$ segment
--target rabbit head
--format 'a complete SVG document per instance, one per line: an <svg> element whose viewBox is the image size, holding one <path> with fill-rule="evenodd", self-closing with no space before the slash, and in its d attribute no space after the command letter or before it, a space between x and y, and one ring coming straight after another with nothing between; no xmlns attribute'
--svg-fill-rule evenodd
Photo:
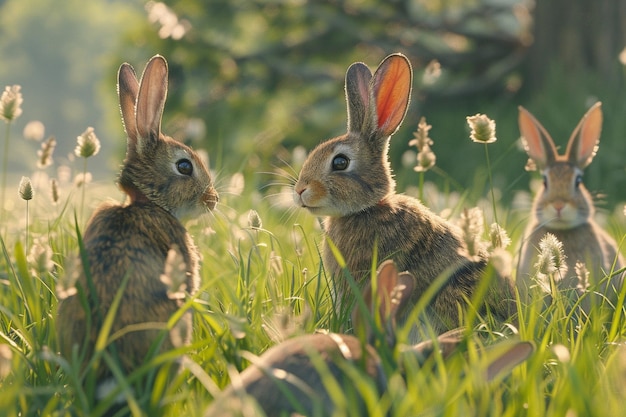
<svg viewBox="0 0 626 417"><path fill-rule="evenodd" d="M412 85L412 70L409 60L402 54L393 54L383 60L373 75L367 66L361 62L352 64L346 72L345 86L348 114L348 133L327 141L321 144L313 150L303 165L299 178L294 188L294 199L297 205L307 209L313 214L335 217L345 216L375 205L388 194L394 192L395 184L391 174L387 153L390 136L398 129L407 112Z"/></svg>
<svg viewBox="0 0 626 417"><path fill-rule="evenodd" d="M127 137L127 152L119 178L119 184L123 191L129 196L131 203L149 201L164 209L179 219L188 216L200 214L214 208L218 200L218 195L213 186L210 175L204 163L191 148L161 132L161 121L167 93L168 79L168 68L166 60L157 54L148 62L139 83L132 67L126 63L121 66L118 73L118 90L121 112Z"/></svg>
<svg viewBox="0 0 626 417"><path fill-rule="evenodd" d="M602 127L602 118L601 103L597 102L584 115L570 137L564 154L560 155L550 135L531 113L519 106L519 126L524 147L530 159L527 169L531 170L535 167L542 173L544 186L535 199L535 212L538 222L547 228L559 230L571 229L587 222L592 215L594 209L592 199L582 182L583 171L591 162L597 151Z"/></svg>

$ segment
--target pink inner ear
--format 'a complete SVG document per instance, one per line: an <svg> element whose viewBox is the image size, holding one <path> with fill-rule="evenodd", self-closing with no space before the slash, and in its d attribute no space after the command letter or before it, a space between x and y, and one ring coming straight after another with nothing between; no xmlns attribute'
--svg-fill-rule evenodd
<svg viewBox="0 0 626 417"><path fill-rule="evenodd" d="M377 273L378 280L377 281L377 297L379 304L379 309L378 313L380 318L384 320L389 317L393 308L391 304L391 296L396 285L398 276L398 272L394 262L389 259L381 264Z"/></svg>
<svg viewBox="0 0 626 417"><path fill-rule="evenodd" d="M520 132L523 138L524 143L528 156L540 166L545 166L548 158L547 153L552 150L546 148L542 135L542 130L546 137L547 141L549 138L544 130L536 119L527 110L520 106L518 121Z"/></svg>
<svg viewBox="0 0 626 417"><path fill-rule="evenodd" d="M577 152L577 162L583 167L589 164L597 152L599 139L601 134L602 124L602 112L597 108L593 108L585 120L580 133L580 143Z"/></svg>
<svg viewBox="0 0 626 417"><path fill-rule="evenodd" d="M378 121L378 128L386 135L392 134L398 127L402 121L406 112L411 88L411 82L412 76L411 69L405 58L397 56L382 64L385 65L382 76L377 85L376 101Z"/></svg>

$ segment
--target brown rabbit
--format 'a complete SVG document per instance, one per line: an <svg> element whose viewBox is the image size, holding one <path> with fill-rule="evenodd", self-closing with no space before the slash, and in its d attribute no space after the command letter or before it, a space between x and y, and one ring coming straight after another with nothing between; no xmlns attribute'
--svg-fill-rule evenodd
<svg viewBox="0 0 626 417"><path fill-rule="evenodd" d="M387 155L390 137L399 127L407 112L412 82L412 70L408 59L400 54L393 54L384 59L374 74L362 63L353 63L346 73L345 87L348 110L348 133L322 143L312 151L304 163L294 190L294 202L317 216L325 216L326 240L323 255L324 265L337 284L339 303L348 287L341 278L342 270L329 246L328 239L336 246L346 261L347 269L358 282L366 280L371 269L374 244L377 244L379 260L393 258L401 270L407 270L418 279L411 300L414 304L439 275L448 273L449 279L429 306L428 321L438 333L460 325L459 306L465 306L465 299L470 299L482 276L488 260L484 251L475 259L469 257L459 228L434 214L416 199L395 193L395 185ZM506 319L512 310L512 284L506 279L498 279L492 287L490 299L499 301L490 307L497 316Z"/></svg>
<svg viewBox="0 0 626 417"><path fill-rule="evenodd" d="M295 337L271 348L235 379L231 385L214 402L206 412L205 417L256 415L247 400L252 399L268 417L286 415L332 415L335 407L328 383L329 377L338 383L343 394L358 399L352 406L364 415L363 402L358 392L348 392L354 385L354 371L359 368L364 378L371 378L380 394L386 389L387 383L380 356L372 344L365 344L355 336L331 333L319 333ZM365 290L363 297L367 306L385 325L385 334L389 343L395 343L395 318L409 303L410 296L416 280L408 273L398 273L393 261L387 260L379 267L376 298L372 299L370 286ZM436 343L426 341L402 350L400 354L405 359L411 358L421 364L439 348L444 359L452 354L463 339L465 332L462 328L440 335ZM507 371L527 358L535 348L528 342L511 341L510 345L493 358L485 374L490 379L502 371ZM364 319L357 308L354 313L356 323Z"/></svg>
<svg viewBox="0 0 626 417"><path fill-rule="evenodd" d="M594 208L592 198L582 182L583 171L591 162L597 151L602 127L602 116L601 103L597 102L584 115L570 137L565 154L560 156L551 137L544 127L524 107L519 107L519 127L526 152L543 177L543 187L537 194L534 200L531 219L527 226L520 254L517 275L517 285L521 294L526 294L536 275L536 263L540 241L549 231L562 243L566 259L567 271L557 282L560 289L575 289L580 293L585 292L587 284L579 281L575 268L577 261L586 264L590 280L589 284L593 287L603 280L600 290L615 299L616 293L622 287L622 275L618 274L605 281L604 276L622 268L625 264L614 240L593 220ZM535 169L531 162L528 169Z"/></svg>
<svg viewBox="0 0 626 417"><path fill-rule="evenodd" d="M127 153L119 177L119 185L129 198L125 204L106 203L97 209L89 221L83 237L83 263L76 285L78 294L60 301L57 320L60 351L65 358L71 358L74 350L84 355L84 364L90 360L105 317L117 292L122 290L122 297L110 333L125 331L109 348L113 356L118 358L123 371L130 372L145 361L151 348L162 339L160 350L172 349L173 343L165 328L168 321L179 308L179 301L168 298L168 287L160 280L169 250L176 250L182 258L186 275L185 290L193 294L198 284L198 253L193 241L180 220L182 216L198 215L214 208L219 199L206 166L193 150L161 132L161 120L166 98L168 69L166 60L158 55L149 60L139 84L132 66L125 63L120 67L118 75L118 91L122 116L127 136ZM191 335L191 313L187 312L176 326L177 333L170 336L179 343L189 343ZM111 384L109 368L101 366L97 373L97 398L103 398ZM127 285L121 290L122 283L127 279ZM83 305L83 294L87 309Z"/></svg>

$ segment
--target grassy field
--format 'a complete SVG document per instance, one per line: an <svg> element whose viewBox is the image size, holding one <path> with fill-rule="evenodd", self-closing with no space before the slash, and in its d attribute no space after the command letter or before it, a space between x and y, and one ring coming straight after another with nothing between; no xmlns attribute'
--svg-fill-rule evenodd
<svg viewBox="0 0 626 417"><path fill-rule="evenodd" d="M133 392L127 391L128 410L135 415L199 415L230 381L230 376L246 368L250 354L259 355L285 338L322 329L337 331L350 328L349 312L336 312L332 305L328 289L332 284L324 273L319 252L323 236L319 220L290 206L289 181L276 175L278 185L259 191L249 186L241 175L219 175L221 201L214 213L186 223L202 255L201 290L184 305L194 310L193 345L153 357L126 379ZM372 381L362 379L354 383L366 398L367 416L601 416L620 415L626 400L626 323L623 309L595 308L585 317L565 294L557 294L545 310L541 299L529 305L518 303L519 326L494 326L489 317L472 317L467 324L478 334L471 343L445 363L437 354L421 369L409 366L404 379L393 359L396 351L387 348L388 389L380 398L374 394ZM49 415L62 416L101 415L108 404L95 404L89 372L81 372L76 364L58 356L55 332L57 302L68 289L79 248L78 235L96 206L109 198L123 199L107 178L80 187L68 181L59 185L59 200L54 204L46 175L33 176L34 198L27 202L17 197L17 187L9 188L1 225L0 284L0 415L13 416ZM478 354L484 345L511 338L533 341L537 349L528 361L489 383L484 378L485 357ZM483 208L487 225L493 221L490 194L483 201L469 202L460 195L438 191L434 185L426 183L421 190L414 186L406 192L423 195L424 203L456 222L462 209L477 205ZM498 219L514 241L508 251L515 256L527 214L517 208L497 206ZM610 232L620 241L626 229L625 217L618 211L606 217ZM159 366L185 354L185 369L168 384L167 371ZM336 392L337 416L360 415L340 390ZM108 360L102 351L97 351L93 363ZM146 377L152 382L148 388L136 381ZM83 170L82 161L76 161L76 172Z"/></svg>

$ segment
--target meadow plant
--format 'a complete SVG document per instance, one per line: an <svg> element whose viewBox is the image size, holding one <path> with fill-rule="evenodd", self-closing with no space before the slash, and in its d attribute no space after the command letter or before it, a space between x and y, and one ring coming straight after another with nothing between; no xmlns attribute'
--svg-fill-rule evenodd
<svg viewBox="0 0 626 417"><path fill-rule="evenodd" d="M50 193L51 201L53 205L57 205L59 200L59 189L58 180L54 178L50 179Z"/></svg>
<svg viewBox="0 0 626 417"><path fill-rule="evenodd" d="M28 242L29 240L29 217L30 219L29 210L29 201L33 199L34 192L30 178L26 177L22 177L20 182L18 191L20 198L26 201L26 243L25 247L28 248L29 246Z"/></svg>
<svg viewBox="0 0 626 417"><path fill-rule="evenodd" d="M492 223L490 227L489 234L492 249L496 249L498 248L505 249L511 244L511 240L508 235L505 229L496 223Z"/></svg>
<svg viewBox="0 0 626 417"><path fill-rule="evenodd" d="M488 149L488 144L496 142L496 122L483 114L477 114L473 116L467 116L466 120L470 128L470 139L476 143L482 143L484 144L488 175L495 223L498 223L496 207L496 201L492 177L491 167Z"/></svg>
<svg viewBox="0 0 626 417"><path fill-rule="evenodd" d="M78 186L82 187L82 193L80 213L84 213L85 191L89 176L87 170L87 159L98 154L101 145L99 140L96 136L93 127L88 127L81 135L77 137L77 144L74 151L76 156L84 159L82 177L82 181L77 181Z"/></svg>
<svg viewBox="0 0 626 417"><path fill-rule="evenodd" d="M200 416L226 386L237 381L238 375L269 348L290 337L322 331L352 331L352 321L333 306L330 288L333 284L322 263L319 247L323 241L323 232L314 216L293 216L285 220L286 206L276 206L276 201L245 193L243 175L236 173L228 183L234 194L226 194L209 226L201 218L188 223L202 257L200 290L192 297L185 288L180 253L173 247L169 252L160 280L168 285L167 296L180 303L179 315L193 309L193 344L174 343L174 350L153 356L135 373L118 376L129 390L123 392L128 405L119 414L170 416L179 415ZM372 381L355 372L351 385L365 401L363 415L401 417L409 415L452 417L467 415L491 417L524 416L551 417L620 415L626 400L626 322L622 305L607 313L595 308L580 317L577 309L565 309L566 294L548 285L562 275L565 262L559 240L548 235L539 247L541 257L534 269L539 280L529 301L518 301L516 326L509 323L494 325L489 313L470 313L463 319L468 332L474 332L472 341L445 359L437 348L429 359L406 359L406 347L411 323L398 331L396 348L377 344L388 386L381 392L374 391ZM20 184L20 197L27 202L25 247L17 234L0 235L0 414L13 417L20 415L103 415L105 405L97 403L83 384L94 370L78 367L79 357L66 359L58 355L58 339L53 329L58 325L56 314L58 301L71 295L79 296L76 286L81 231L70 211L60 210L55 221L47 221L47 212L31 202L34 186L25 177ZM511 235L495 221L486 231L484 214L475 208L460 212L460 225L473 252L484 245L490 253L490 266L503 277L512 275L512 254L506 249L520 246L518 234ZM485 377L490 347L505 338L531 340L536 344L536 351L527 362L490 382ZM75 155L84 159L80 182L88 179L86 160L100 148L92 129L87 129ZM420 176L427 170L430 146L429 125L421 119L412 146L421 138ZM332 400L341 406L337 416L358 416L351 395L335 382ZM70 184L69 167L58 167L58 178L49 180L50 201L58 205L63 185ZM431 200L439 211L462 206L460 192L438 192ZM182 355L185 368L170 381L159 367ZM53 141L44 141L36 159L42 168L53 163ZM486 144L495 141L495 130L488 122L473 133ZM411 313L419 318L437 289L436 284ZM23 224L24 211L7 212L7 224ZM575 270L582 286L592 272L580 263ZM102 334L103 346L112 342L129 328L116 334ZM173 319L169 327L171 337L185 333ZM99 352L89 364L113 360ZM19 88L10 90L16 107L20 108ZM83 203L96 191L90 187L83 187ZM144 387L137 382L148 375L152 383ZM610 219L620 225L624 220L620 213ZM431 182L424 185L425 193L433 192ZM8 126L22 110L5 120ZM543 297L549 293L553 302L547 305ZM447 276L435 283L444 286Z"/></svg>
<svg viewBox="0 0 626 417"><path fill-rule="evenodd" d="M5 343L0 343L0 383L10 374L12 367L12 362L13 354L9 346Z"/></svg>
<svg viewBox="0 0 626 417"><path fill-rule="evenodd" d="M37 153L38 157L37 163L37 167L41 169L45 168L53 164L53 160L52 156L56 145L56 139L52 136L42 143L41 148Z"/></svg>
<svg viewBox="0 0 626 417"><path fill-rule="evenodd" d="M436 156L431 147L434 143L432 139L429 136L429 132L432 126L426 123L426 119L423 117L419 121L417 129L413 134L414 138L408 142L409 146L416 146L418 151L416 158L417 162L413 169L420 174L419 185L419 198L423 202L424 176L425 172L435 166L436 160Z"/></svg>
<svg viewBox="0 0 626 417"><path fill-rule="evenodd" d="M480 254L482 246L484 246L483 240L484 226L484 219L482 210L476 206L469 209L465 209L461 214L459 221L459 225L463 233L463 238L467 247L469 257L478 257Z"/></svg>
<svg viewBox="0 0 626 417"><path fill-rule="evenodd" d="M35 120L27 123L23 130L23 137L27 140L40 141L44 138L45 130L45 126L41 121Z"/></svg>
<svg viewBox="0 0 626 417"><path fill-rule="evenodd" d="M554 297L556 290L556 283L565 276L567 269L567 265L565 259L562 242L554 235L550 233L546 233L544 237L540 240L539 247L539 255L535 264L536 274L535 276L538 283L547 293L551 293Z"/></svg>
<svg viewBox="0 0 626 417"><path fill-rule="evenodd" d="M578 284L577 285L577 289L580 291L586 291L589 287L589 281L590 273L584 263L579 261L575 266L575 273L577 277Z"/></svg>
<svg viewBox="0 0 626 417"><path fill-rule="evenodd" d="M22 110L21 106L23 101L20 85L15 85L11 86L7 86L0 97L0 119L4 121L6 125L5 133L3 159L2 166L2 181L0 185L0 222L3 218L5 199L6 181L8 165L10 130L11 124L22 114Z"/></svg>

